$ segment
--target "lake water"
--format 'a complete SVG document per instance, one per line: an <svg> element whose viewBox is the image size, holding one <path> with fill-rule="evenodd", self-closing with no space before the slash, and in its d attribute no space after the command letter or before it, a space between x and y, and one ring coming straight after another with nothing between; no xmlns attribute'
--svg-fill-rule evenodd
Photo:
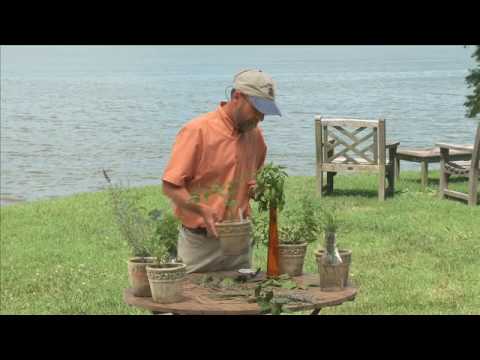
<svg viewBox="0 0 480 360"><path fill-rule="evenodd" d="M159 184L176 133L184 123L193 117L216 108L219 102L226 99L225 88L230 85L234 74L242 68L260 68L272 75L278 86L278 102L284 117L266 117L262 125L269 149L267 160L286 165L291 175L315 175L314 115L386 119L387 137L401 142L401 147L428 147L439 141L471 144L477 122L465 117L464 99L470 92L464 78L474 65L471 47L455 46L1 46L1 196L3 200L30 200L102 189L106 185L100 170L106 169L114 180L133 186ZM417 168L416 164L403 163L401 168Z"/></svg>

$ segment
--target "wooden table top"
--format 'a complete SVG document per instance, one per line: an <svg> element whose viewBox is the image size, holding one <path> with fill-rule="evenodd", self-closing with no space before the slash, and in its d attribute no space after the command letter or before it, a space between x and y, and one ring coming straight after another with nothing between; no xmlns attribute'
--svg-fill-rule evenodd
<svg viewBox="0 0 480 360"><path fill-rule="evenodd" d="M200 285L195 281L206 275L198 273L187 275L183 285L183 301L169 304L154 303L151 297L137 297L133 295L132 289L128 288L124 290L124 301L129 305L160 313L170 313L188 315L208 314L213 315L256 315L261 313L257 303L249 303L245 297L221 299L210 296L222 292L217 289L208 288ZM291 290L279 288L274 288L275 295L285 294L308 297L311 303L293 302L286 304L283 308L293 311L312 310L330 306L335 306L354 299L357 293L357 289L351 285L339 291L329 292L321 291L319 287L312 287L308 285L319 283L319 273L311 274L306 273L301 276L292 278L297 284L305 286L306 290L298 289ZM251 290L252 296L257 282L265 279L265 273L260 273L254 279L247 281L246 286ZM219 272L207 274L215 276L239 276L237 272Z"/></svg>

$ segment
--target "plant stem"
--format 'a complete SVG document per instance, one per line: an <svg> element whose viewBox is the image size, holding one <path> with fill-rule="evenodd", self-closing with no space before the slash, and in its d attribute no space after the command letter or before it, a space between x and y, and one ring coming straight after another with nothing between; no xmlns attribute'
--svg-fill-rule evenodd
<svg viewBox="0 0 480 360"><path fill-rule="evenodd" d="M268 255L267 260L267 277L275 277L279 276L279 258L278 237L277 214L277 209L274 207L270 207L270 211L269 232Z"/></svg>

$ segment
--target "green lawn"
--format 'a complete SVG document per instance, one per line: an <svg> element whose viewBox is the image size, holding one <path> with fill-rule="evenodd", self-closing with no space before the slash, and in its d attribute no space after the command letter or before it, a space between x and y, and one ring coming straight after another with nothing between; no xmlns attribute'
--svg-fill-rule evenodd
<svg viewBox="0 0 480 360"><path fill-rule="evenodd" d="M436 194L438 183L438 172L431 172L430 186L424 193L420 189L419 172L402 172L402 178L398 181L394 198L389 198L383 203L377 202L376 177L368 175L350 176L340 174L336 176L335 193L321 200L326 203L334 203L340 208L344 223L337 233L339 247L352 249L351 279L360 290L355 301L336 307L323 309L321 314L480 314L480 206L472 208L458 201L439 200ZM128 286L126 262L129 256L127 244L120 239L111 214L106 192L80 194L71 197L11 205L0 208L1 222L1 314L149 314L124 304L122 298L123 289ZM314 177L290 177L286 187L287 200L294 206L300 194L314 189L315 181ZM170 206L158 187L151 186L131 190L143 195L141 204L150 209ZM323 243L319 240L309 246L304 271L317 272L313 251ZM254 261L256 266L266 267L266 247L255 247ZM452 182L453 188L466 190L467 180Z"/></svg>

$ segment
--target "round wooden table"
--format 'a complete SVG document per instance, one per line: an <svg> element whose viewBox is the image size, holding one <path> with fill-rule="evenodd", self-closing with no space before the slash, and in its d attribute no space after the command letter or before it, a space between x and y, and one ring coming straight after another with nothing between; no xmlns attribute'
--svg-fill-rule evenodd
<svg viewBox="0 0 480 360"><path fill-rule="evenodd" d="M260 308L257 303L248 302L244 297L224 299L219 299L212 297L213 293L218 295L219 291L199 285L198 278L206 275L219 276L239 276L237 272L228 271L207 274L193 273L186 276L183 289L183 300L177 303L161 304L153 302L152 297L137 297L133 295L132 289L128 288L124 290L124 301L129 305L148 310L155 314L202 315L256 315L261 314ZM288 294L308 298L309 302L292 302L284 305L284 309L291 311L299 311L312 310L311 315L317 315L323 307L336 306L348 301L354 301L358 289L350 285L339 291L329 292L321 291L318 285L320 275L307 273L300 276L292 278L297 284L306 288L289 290L279 288L274 290L276 294ZM253 293L257 282L265 279L265 273L260 273L255 277L247 282Z"/></svg>

